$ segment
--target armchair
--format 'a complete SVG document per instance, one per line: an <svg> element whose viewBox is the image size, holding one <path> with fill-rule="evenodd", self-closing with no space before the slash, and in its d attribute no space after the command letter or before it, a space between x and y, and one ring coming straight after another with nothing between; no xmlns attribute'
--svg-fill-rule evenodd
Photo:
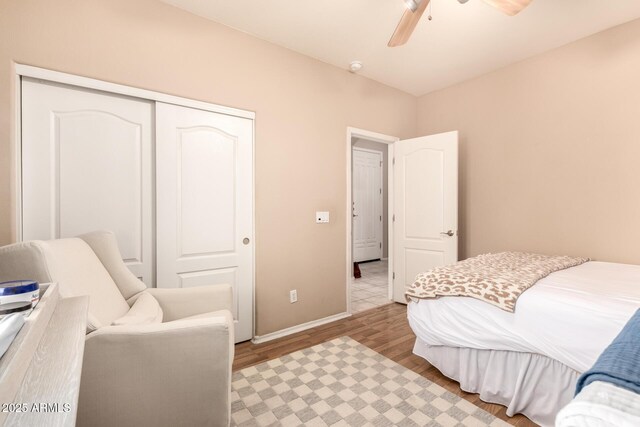
<svg viewBox="0 0 640 427"><path fill-rule="evenodd" d="M180 289L149 289L131 273L122 262L114 234L107 232L94 232L77 238L20 243L0 248L0 281L28 278L44 282L58 282L62 297L89 295L89 329L86 338L80 392L77 424L81 426L227 426L230 422L230 397L231 369L234 351L231 287L227 285Z"/></svg>

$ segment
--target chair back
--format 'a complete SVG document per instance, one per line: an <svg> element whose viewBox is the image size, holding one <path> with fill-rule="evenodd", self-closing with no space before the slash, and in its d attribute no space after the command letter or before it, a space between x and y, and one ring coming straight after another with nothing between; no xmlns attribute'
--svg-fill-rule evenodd
<svg viewBox="0 0 640 427"><path fill-rule="evenodd" d="M0 281L28 279L36 280L42 283L49 282L58 282L62 298L84 295L90 296L89 309L89 321L95 329L108 325L128 312L129 306L113 279L98 257L87 243L79 238L70 238L48 241L34 241L15 244L0 248Z"/></svg>

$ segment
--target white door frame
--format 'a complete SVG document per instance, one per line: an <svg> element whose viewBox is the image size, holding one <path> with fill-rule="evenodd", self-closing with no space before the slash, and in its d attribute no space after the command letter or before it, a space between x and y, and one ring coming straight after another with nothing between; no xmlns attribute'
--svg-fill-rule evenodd
<svg viewBox="0 0 640 427"><path fill-rule="evenodd" d="M373 150L354 146L352 149L352 157L354 151L358 151L366 153L371 153L375 154L380 155L380 183L379 183L381 190L384 186L383 185L384 180L382 163L384 155L382 151ZM384 229L382 221L379 221L378 228L379 226L380 232L381 243L380 250L380 259L384 258L383 257L383 249L382 244L384 241L383 229ZM381 197L379 203L382 206L381 213L384 208L383 198L381 193ZM353 226L353 216L352 218L352 228ZM352 174L353 172L353 163L352 165ZM352 192L353 194L353 187ZM353 174L352 177L353 180Z"/></svg>
<svg viewBox="0 0 640 427"><path fill-rule="evenodd" d="M388 165L387 170L388 181L387 185L388 197L388 212L387 216L388 226L388 233L387 237L388 245L388 299L393 298L393 234L393 162L393 145L400 138L347 126L346 149L347 160L346 165L347 192L346 205L346 289L347 313L351 315L351 283L353 275L353 259L352 255L353 247L352 222L352 138L360 138L389 145L388 146Z"/></svg>

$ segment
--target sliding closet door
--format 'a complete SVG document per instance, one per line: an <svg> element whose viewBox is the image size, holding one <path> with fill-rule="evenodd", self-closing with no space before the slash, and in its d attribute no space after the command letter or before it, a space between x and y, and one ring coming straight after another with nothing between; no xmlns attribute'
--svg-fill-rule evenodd
<svg viewBox="0 0 640 427"><path fill-rule="evenodd" d="M27 78L22 78L22 240L66 238L96 230L110 230L114 232L125 262L132 272L149 286L153 286L153 239L152 172L153 102Z"/></svg>
<svg viewBox="0 0 640 427"><path fill-rule="evenodd" d="M190 108L158 103L156 107L157 263L157 287L186 287L222 284L229 284L233 286L236 342L252 339L253 333L253 124L252 120Z"/></svg>

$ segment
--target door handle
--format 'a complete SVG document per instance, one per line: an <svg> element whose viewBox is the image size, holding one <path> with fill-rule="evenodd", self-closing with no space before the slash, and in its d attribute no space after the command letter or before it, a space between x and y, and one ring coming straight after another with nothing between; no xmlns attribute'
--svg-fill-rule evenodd
<svg viewBox="0 0 640 427"><path fill-rule="evenodd" d="M454 236L455 233L451 230L446 231L448 232L443 232L439 233L442 235L446 235L450 237Z"/></svg>
<svg viewBox="0 0 640 427"><path fill-rule="evenodd" d="M357 217L359 215L355 214L352 214L353 217Z"/></svg>

